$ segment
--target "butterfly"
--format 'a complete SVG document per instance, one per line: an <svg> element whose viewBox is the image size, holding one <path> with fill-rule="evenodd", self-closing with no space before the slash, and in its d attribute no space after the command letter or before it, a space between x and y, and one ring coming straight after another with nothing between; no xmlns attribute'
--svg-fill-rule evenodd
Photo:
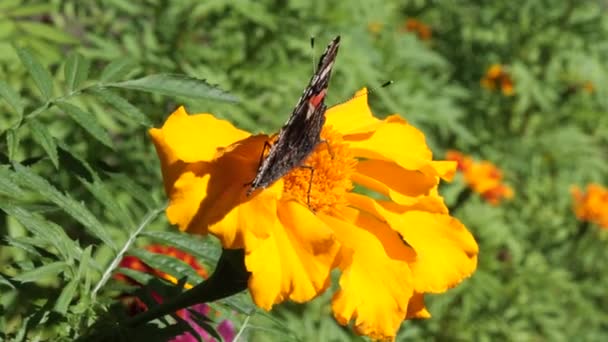
<svg viewBox="0 0 608 342"><path fill-rule="evenodd" d="M325 119L326 106L324 102L332 70L339 46L341 36L337 36L329 44L320 59L316 70L295 107L290 117L280 130L276 140L271 146L267 141L264 146L264 151L269 147L268 155L263 153L254 179L249 184L246 194L250 196L255 190L268 187L295 167L299 167L321 141L320 135ZM313 171L315 170L311 169L311 180Z"/></svg>

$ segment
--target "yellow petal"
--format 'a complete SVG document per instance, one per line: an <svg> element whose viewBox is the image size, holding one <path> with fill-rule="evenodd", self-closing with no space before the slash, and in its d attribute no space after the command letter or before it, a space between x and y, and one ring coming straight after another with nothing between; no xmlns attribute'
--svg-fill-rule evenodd
<svg viewBox="0 0 608 342"><path fill-rule="evenodd" d="M400 221L395 223L396 228L417 253L416 262L412 265L415 287L417 292L432 292L436 293L443 292L459 283L475 271L477 264L478 247L473 237L458 220L447 215L435 214L418 211L411 211L389 219L389 222Z"/></svg>
<svg viewBox="0 0 608 342"><path fill-rule="evenodd" d="M362 214L352 209L345 209L345 215L350 222L326 215L319 215L333 229L343 245L340 284L340 289L334 296L332 303L335 318L343 325L354 319L354 327L357 333L367 335L374 339L393 339L407 312L407 304L413 293L411 275L407 263L412 261L414 256L412 252L388 226L370 216Z"/></svg>
<svg viewBox="0 0 608 342"><path fill-rule="evenodd" d="M331 126L343 135L368 132L373 130L381 121L374 117L367 103L367 89L363 88L357 92L352 99L348 101L330 108L326 112L326 121L324 125Z"/></svg>
<svg viewBox="0 0 608 342"><path fill-rule="evenodd" d="M164 146L168 146L172 150L171 153L178 159L185 162L190 162L207 161L213 158L218 149L229 145L237 141L244 139L250 135L245 131L235 128L232 124L227 121L218 119L210 114L204 114L188 115L182 105L177 110L168 117L161 129L151 129L150 133L155 141L161 137L164 142Z"/></svg>
<svg viewBox="0 0 608 342"><path fill-rule="evenodd" d="M420 171L414 170L407 170L392 162L377 160L365 160L359 162L356 167L357 172L353 176L353 181L389 197L398 203L406 205L411 205L417 202L416 196L428 196L430 192L438 183L437 177L427 175Z"/></svg>
<svg viewBox="0 0 608 342"><path fill-rule="evenodd" d="M418 210L435 213L448 214L448 209L445 204L442 197L438 193L437 188L433 188L428 196L419 196L415 198L411 197L406 202L405 200L400 203L386 202L385 206L393 206L398 207L400 212L404 212L410 210ZM351 206L369 213L382 220L384 219L382 210L378 209L379 203L372 198L355 193L350 193L345 196Z"/></svg>
<svg viewBox="0 0 608 342"><path fill-rule="evenodd" d="M386 220L390 227L400 233L402 237L414 250L417 256L415 261L411 266L414 279L415 291L420 293L431 292L437 293L443 292L457 284L465 278L471 275L476 268L478 247L473 237L463 224L456 219L444 214L410 209L392 202L374 200L364 196L355 194L349 194L348 199L351 204L366 211L379 218Z"/></svg>
<svg viewBox="0 0 608 342"><path fill-rule="evenodd" d="M336 264L336 259L340 246L330 228L306 207L295 201L281 201L278 210L278 217L275 213L274 220L267 219L256 224L263 224L270 233L269 237L260 242L255 248L250 248L250 244L246 244L246 254L245 261L247 269L252 273L249 282L249 287L253 298L256 304L269 311L273 304L278 303L288 298L297 302L304 302L310 300L324 290L329 284L331 270Z"/></svg>
<svg viewBox="0 0 608 342"><path fill-rule="evenodd" d="M346 135L343 139L348 142L356 156L371 159L393 161L402 167L409 170L420 170L430 165L432 158L432 154L429 148L427 147L423 133L397 116L390 116L385 119L382 124L377 126L374 132L363 134Z"/></svg>
<svg viewBox="0 0 608 342"><path fill-rule="evenodd" d="M420 293L414 293L414 295L412 296L408 305L408 310L406 318L408 319L413 318L426 319L431 317L430 312L426 308L424 301L424 295Z"/></svg>
<svg viewBox="0 0 608 342"><path fill-rule="evenodd" d="M447 181L451 181L456 173L456 169L458 168L458 163L454 161L448 160L433 160L427 167L422 170L425 174L434 175L438 176Z"/></svg>
<svg viewBox="0 0 608 342"><path fill-rule="evenodd" d="M244 226L241 217L241 207L258 196L262 196L259 200L274 202L281 196L283 182L279 181L264 191L258 191L251 197L246 196L247 184L254 178L260 156L266 136L251 136L224 149L224 153L210 162L193 163L186 167L175 182L169 188L170 203L167 209L167 214L171 223L177 224L181 230L187 230L192 233L204 234L209 230L222 240L224 248L241 248L243 244L243 230L249 229L257 236L264 236L263 228L253 224ZM251 216L244 221L251 222ZM276 209L271 213L276 216Z"/></svg>

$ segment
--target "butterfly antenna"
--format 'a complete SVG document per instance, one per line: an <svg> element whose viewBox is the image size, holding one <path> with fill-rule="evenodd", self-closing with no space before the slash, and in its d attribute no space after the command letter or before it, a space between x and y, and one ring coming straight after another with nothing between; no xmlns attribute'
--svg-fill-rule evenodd
<svg viewBox="0 0 608 342"><path fill-rule="evenodd" d="M311 56L312 64L312 72L314 75L316 71L315 54L315 37L312 35L311 34L310 40L311 52L312 52Z"/></svg>
<svg viewBox="0 0 608 342"><path fill-rule="evenodd" d="M354 99L364 95L368 95L372 93L377 91L378 89L385 88L395 83L394 82L393 80L388 80L378 87L371 88L369 89L364 93L353 96L350 98L346 100L340 102L334 105L335 106L340 105Z"/></svg>

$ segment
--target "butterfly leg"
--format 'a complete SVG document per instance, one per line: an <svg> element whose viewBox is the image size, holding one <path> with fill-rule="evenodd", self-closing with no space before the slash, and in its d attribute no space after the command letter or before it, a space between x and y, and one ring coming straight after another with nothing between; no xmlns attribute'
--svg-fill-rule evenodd
<svg viewBox="0 0 608 342"><path fill-rule="evenodd" d="M314 167L306 165L302 165L299 167L304 168L310 170L310 174L309 183L307 191L307 205L310 209L310 195L312 187L312 182L314 174Z"/></svg>
<svg viewBox="0 0 608 342"><path fill-rule="evenodd" d="M334 157L334 154L328 141L324 139L322 140L320 140L319 144L324 143L326 145L328 153L329 153L333 161Z"/></svg>

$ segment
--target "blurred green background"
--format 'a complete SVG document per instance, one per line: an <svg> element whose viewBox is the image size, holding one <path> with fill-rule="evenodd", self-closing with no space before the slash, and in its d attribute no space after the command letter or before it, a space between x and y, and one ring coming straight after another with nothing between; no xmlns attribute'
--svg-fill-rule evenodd
<svg viewBox="0 0 608 342"><path fill-rule="evenodd" d="M154 241L190 248L210 270L219 254L217 242L199 239L181 240L160 214L165 200L158 162L146 129L160 124L177 105L184 104L190 113L209 112L251 132L276 132L288 116L312 73L312 61L336 34L343 38L329 92L329 105L347 100L356 90L394 80L393 86L374 90L369 101L377 117L397 112L423 131L438 160L451 148L497 164L516 193L514 199L493 207L476 195L459 202L465 187L461 179L441 188L453 213L473 232L480 246L479 265L474 276L446 294L427 297L432 319L405 322L397 340L462 341L602 341L608 339L608 234L599 227L578 222L573 213L570 187L595 182L608 185L608 1L543 0L518 2L361 0L349 2L254 0L223 1L113 0L84 1L66 0L0 0L0 205L2 245L0 249L0 336L9 340L72 340L83 335L94 322L105 314L121 285L110 280L105 287L96 287L118 249L133 237L133 253L170 272L178 272L165 260L154 259L138 248ZM328 294L306 305L283 304L270 314L255 311L245 294L214 306L243 329L243 338L254 340L344 341L361 339L331 319ZM212 83L240 99L235 104L174 89L140 91L119 82L161 73L182 74ZM492 64L503 64L513 81L514 92L511 96L482 87L480 81ZM309 36L317 38L315 52L310 49ZM427 28L414 30L411 19ZM135 233L144 221L146 233ZM146 224L146 214L156 219Z"/></svg>

